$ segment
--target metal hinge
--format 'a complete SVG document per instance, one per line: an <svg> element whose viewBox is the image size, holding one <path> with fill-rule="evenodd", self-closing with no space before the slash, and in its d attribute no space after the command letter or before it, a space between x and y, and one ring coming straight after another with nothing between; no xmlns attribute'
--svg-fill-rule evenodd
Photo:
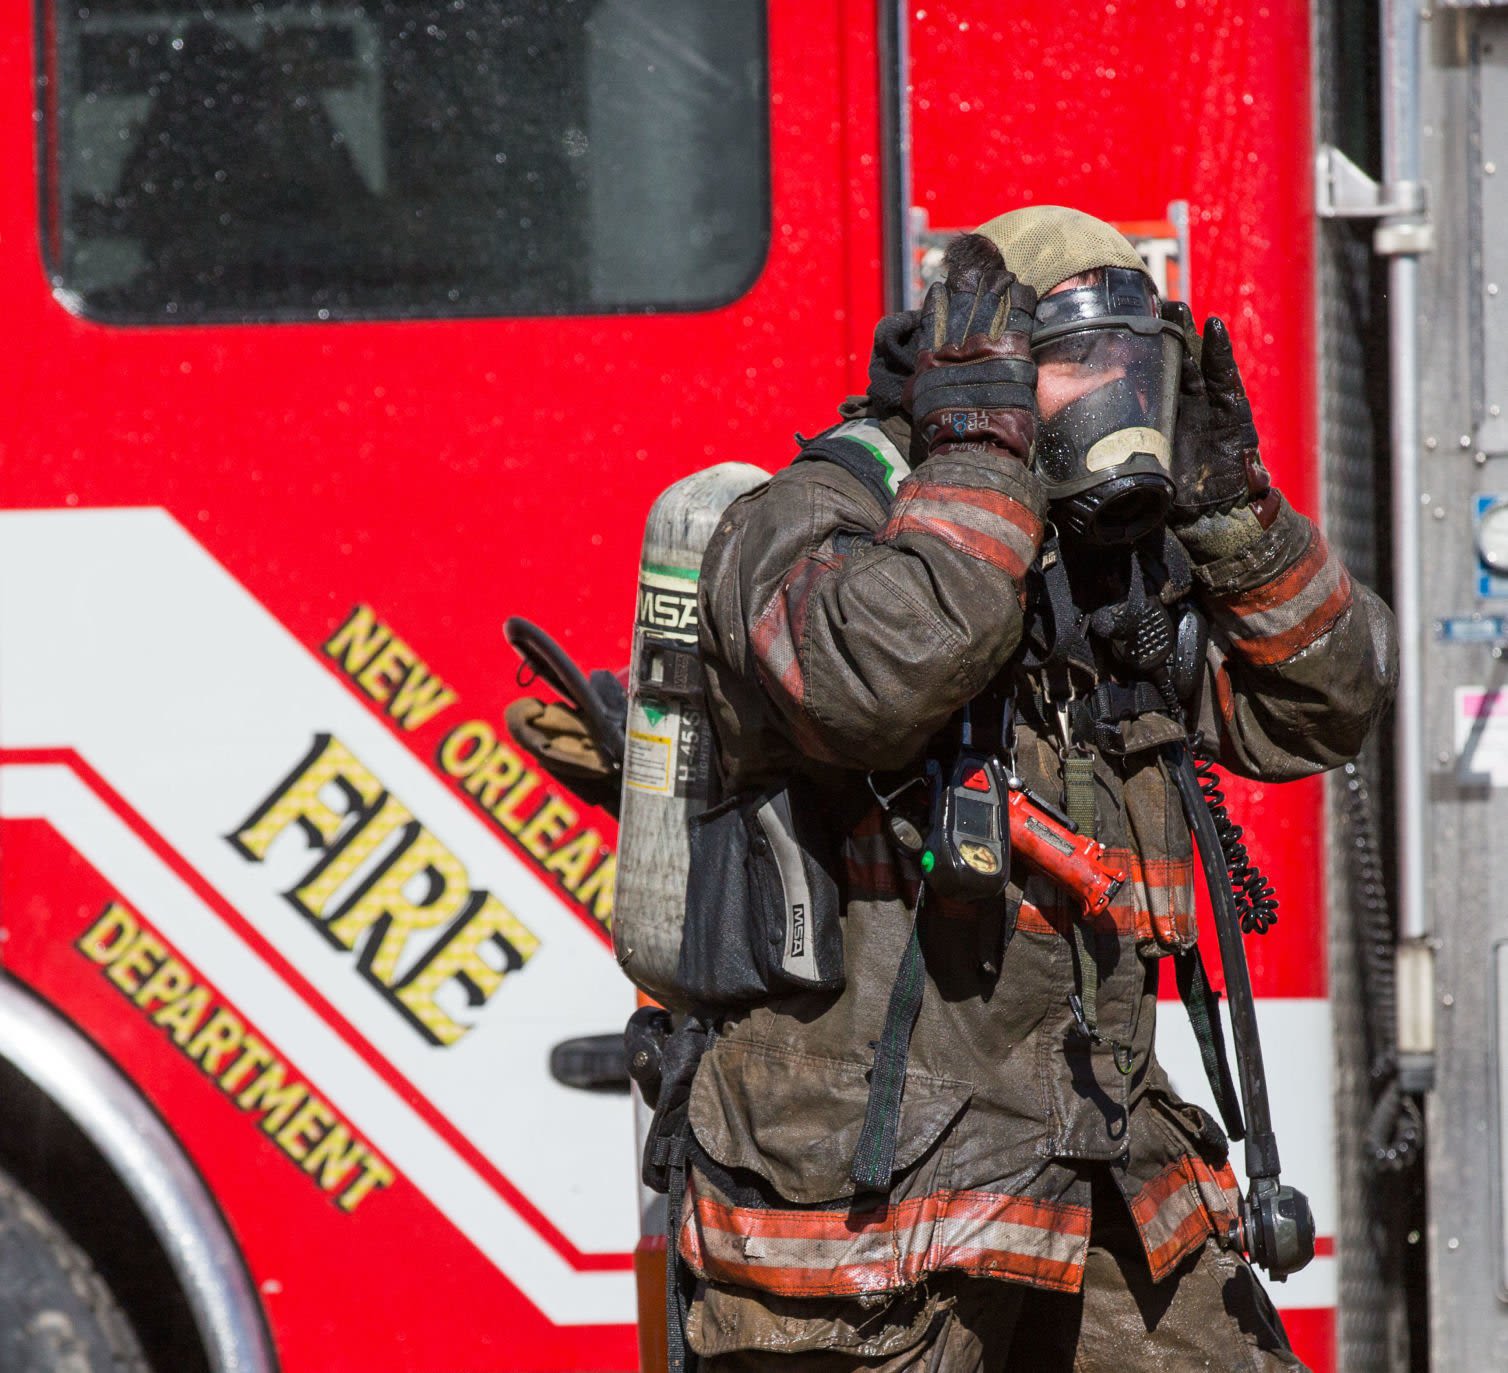
<svg viewBox="0 0 1508 1373"><path fill-rule="evenodd" d="M1430 251L1433 245L1424 184L1414 181L1378 183L1334 145L1321 144L1316 155L1316 208L1320 218L1383 220L1374 232L1374 250L1380 255L1418 254Z"/></svg>

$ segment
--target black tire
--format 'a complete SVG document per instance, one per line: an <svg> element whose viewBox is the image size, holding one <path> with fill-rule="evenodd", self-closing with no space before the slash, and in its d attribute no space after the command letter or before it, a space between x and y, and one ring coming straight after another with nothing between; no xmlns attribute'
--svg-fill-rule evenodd
<svg viewBox="0 0 1508 1373"><path fill-rule="evenodd" d="M150 1373L129 1320L86 1256L40 1206L4 1172L0 1170L0 1373Z"/></svg>

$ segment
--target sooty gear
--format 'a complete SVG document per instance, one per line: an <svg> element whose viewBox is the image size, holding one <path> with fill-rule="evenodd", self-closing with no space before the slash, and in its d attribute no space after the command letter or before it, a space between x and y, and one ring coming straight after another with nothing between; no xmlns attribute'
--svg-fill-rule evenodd
<svg viewBox="0 0 1508 1373"><path fill-rule="evenodd" d="M1183 340L1178 324L1163 319L1150 279L1140 270L1112 265L1097 273L1093 282L1043 297L1037 304L1031 350L1038 367L1040 416L1035 465L1047 488L1054 520L1063 528L1094 544L1132 543L1165 521L1176 491L1171 473Z"/></svg>
<svg viewBox="0 0 1508 1373"><path fill-rule="evenodd" d="M1258 435L1227 327L1219 317L1209 316L1201 335L1186 304L1169 301L1163 312L1183 333L1185 346L1181 363L1179 409L1171 469L1176 491L1169 522L1180 529L1213 515L1226 515L1249 504L1262 528L1269 527L1277 509L1269 477L1260 457Z"/></svg>
<svg viewBox="0 0 1508 1373"><path fill-rule="evenodd" d="M1036 294L1006 269L989 241L970 234L951 250L947 279L930 287L922 308L916 369L902 397L931 456L959 449L991 451L1029 462L1035 427L1034 386L1036 375L1029 344Z"/></svg>

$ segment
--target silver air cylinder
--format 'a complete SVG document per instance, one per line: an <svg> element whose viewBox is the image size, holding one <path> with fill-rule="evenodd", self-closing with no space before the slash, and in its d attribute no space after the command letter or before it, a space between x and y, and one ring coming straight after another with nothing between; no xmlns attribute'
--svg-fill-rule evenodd
<svg viewBox="0 0 1508 1373"><path fill-rule="evenodd" d="M614 948L621 967L640 988L669 1005L675 1002L673 983L680 948L688 865L688 819L706 808L715 788L714 748L706 716L705 681L698 651L698 583L703 553L727 505L766 480L769 474L749 464L726 463L700 471L672 485L658 497L646 521L631 664L613 927Z"/></svg>

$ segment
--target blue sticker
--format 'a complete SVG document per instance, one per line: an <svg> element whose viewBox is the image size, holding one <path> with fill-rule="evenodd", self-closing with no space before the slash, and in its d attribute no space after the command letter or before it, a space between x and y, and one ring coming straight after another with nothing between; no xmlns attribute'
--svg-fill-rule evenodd
<svg viewBox="0 0 1508 1373"><path fill-rule="evenodd" d="M1497 643L1503 641L1508 624L1503 616L1491 615L1464 615L1444 619L1436 622L1437 637L1444 642L1469 643Z"/></svg>

